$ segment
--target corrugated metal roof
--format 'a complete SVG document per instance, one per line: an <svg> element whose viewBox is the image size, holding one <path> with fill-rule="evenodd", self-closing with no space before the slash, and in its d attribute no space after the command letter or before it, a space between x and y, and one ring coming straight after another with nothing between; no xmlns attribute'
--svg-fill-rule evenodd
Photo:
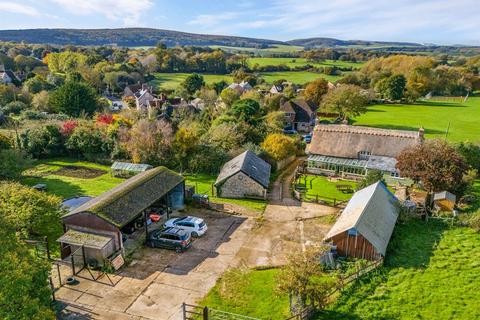
<svg viewBox="0 0 480 320"><path fill-rule="evenodd" d="M398 216L398 209L395 203L399 201L396 198L386 187L382 182L378 182L355 193L345 208L337 221L328 233L325 239L330 239L334 236L354 228L374 246L378 253L384 256Z"/></svg>
<svg viewBox="0 0 480 320"><path fill-rule="evenodd" d="M114 162L111 167L112 170L118 170L136 172L143 172L152 168L154 167L148 164L138 164L122 162Z"/></svg>

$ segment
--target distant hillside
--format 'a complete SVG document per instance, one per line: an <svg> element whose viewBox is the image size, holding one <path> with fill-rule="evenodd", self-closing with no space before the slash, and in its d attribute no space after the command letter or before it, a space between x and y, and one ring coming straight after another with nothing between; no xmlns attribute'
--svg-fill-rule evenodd
<svg viewBox="0 0 480 320"><path fill-rule="evenodd" d="M316 38L298 39L286 42L291 45L301 46L309 48L318 47L346 47L350 46L363 47L404 47L408 46L415 47L422 47L422 44L405 42L393 42L375 41L353 40L342 40L331 38L326 38L320 37Z"/></svg>
<svg viewBox="0 0 480 320"><path fill-rule="evenodd" d="M66 45L113 45L134 47L139 46L155 46L159 41L170 47L178 45L187 46L208 46L213 45L239 47L267 48L273 45L284 44L286 43L279 41L230 36L196 34L158 29L142 28L123 28L121 29L35 29L13 30L0 30L0 41L9 41L47 44Z"/></svg>

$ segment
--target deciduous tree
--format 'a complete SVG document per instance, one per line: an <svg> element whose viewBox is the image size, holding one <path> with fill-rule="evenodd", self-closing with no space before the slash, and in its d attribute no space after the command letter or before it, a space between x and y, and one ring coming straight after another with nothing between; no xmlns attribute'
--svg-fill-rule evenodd
<svg viewBox="0 0 480 320"><path fill-rule="evenodd" d="M366 112L369 99L367 95L363 93L360 87L353 85L341 85L327 93L323 98L321 105L322 111L329 112L339 113L344 120L346 120L351 117L357 116Z"/></svg>
<svg viewBox="0 0 480 320"><path fill-rule="evenodd" d="M463 176L467 169L464 159L454 148L446 142L441 140L427 140L426 143L405 149L398 157L397 167L400 171L401 175L412 179L417 182L422 182L426 189L432 192L447 190L453 192L458 192L463 190Z"/></svg>

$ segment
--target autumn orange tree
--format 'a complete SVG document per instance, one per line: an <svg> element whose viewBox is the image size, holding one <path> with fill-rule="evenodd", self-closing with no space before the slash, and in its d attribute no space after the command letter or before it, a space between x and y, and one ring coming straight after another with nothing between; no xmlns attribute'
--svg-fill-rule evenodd
<svg viewBox="0 0 480 320"><path fill-rule="evenodd" d="M318 105L320 105L322 98L328 91L328 81L322 78L319 78L309 83L305 88L303 95L305 99L313 102L317 104Z"/></svg>

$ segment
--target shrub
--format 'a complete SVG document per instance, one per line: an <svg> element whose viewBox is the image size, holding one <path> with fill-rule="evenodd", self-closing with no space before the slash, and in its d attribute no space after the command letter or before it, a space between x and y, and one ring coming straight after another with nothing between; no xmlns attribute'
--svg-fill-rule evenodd
<svg viewBox="0 0 480 320"><path fill-rule="evenodd" d="M5 114L13 114L17 115L21 113L20 112L24 110L28 107L24 102L18 101L14 101L7 104L3 107L2 108L2 112Z"/></svg>

